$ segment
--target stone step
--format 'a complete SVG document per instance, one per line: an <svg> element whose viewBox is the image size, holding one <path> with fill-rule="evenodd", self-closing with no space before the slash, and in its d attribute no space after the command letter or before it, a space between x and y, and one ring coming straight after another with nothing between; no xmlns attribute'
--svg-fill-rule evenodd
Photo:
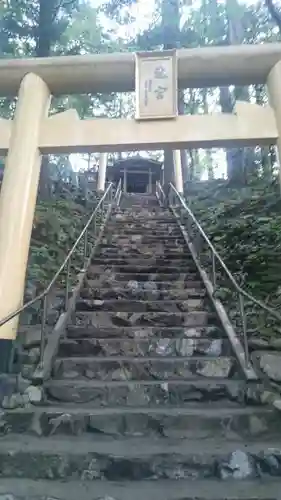
<svg viewBox="0 0 281 500"><path fill-rule="evenodd" d="M121 354L128 356L142 355L151 357L155 356L160 357L166 355L183 356L187 355L192 356L202 356L200 357L211 356L228 355L232 352L227 338L220 338L214 339L206 337L204 338L178 338L172 339L167 337L158 339L152 337L145 339L140 338L130 339L125 337L121 338L105 338L107 339L96 338L92 333L92 337L69 338L62 340L59 349L58 356L109 356L113 355L117 356ZM105 335L103 332L99 331L99 335ZM71 333L77 333L75 330Z"/></svg>
<svg viewBox="0 0 281 500"><path fill-rule="evenodd" d="M202 311L204 308L204 300L200 298L189 298L185 300L147 300L149 301L126 299L109 299L105 300L93 299L78 299L76 303L76 311L102 311L138 313L154 312L177 313L175 314L196 311Z"/></svg>
<svg viewBox="0 0 281 500"><path fill-rule="evenodd" d="M155 229L151 229L145 232L139 232L134 231L130 232L129 231L119 232L111 230L105 230L103 237L103 239L109 239L110 242L117 242L119 244L125 240L127 240L127 243L134 242L139 244L146 243L146 240L150 239L153 241L157 240L162 241L166 239L170 239L175 242L183 244L182 236L180 232L170 234L166 231L160 232Z"/></svg>
<svg viewBox="0 0 281 500"><path fill-rule="evenodd" d="M116 218L117 216L117 220L122 214L125 218L139 218L137 217L143 218L156 217L160 216L161 217L165 217L168 213L168 215L172 215L170 211L166 211L166 212L162 210L157 207L143 207L136 205L129 207L124 207L116 213L112 212L112 219Z"/></svg>
<svg viewBox="0 0 281 500"><path fill-rule="evenodd" d="M138 245L143 244L156 244L161 243L165 245L169 246L169 243L172 243L172 246L177 246L180 244L184 245L185 241L182 235L177 237L166 234L162 236L158 236L153 234L143 235L133 235L121 236L117 234L115 235L110 235L104 236L101 240L101 244L106 245L110 245L118 243L119 246L128 245L128 244L137 243Z"/></svg>
<svg viewBox="0 0 281 500"><path fill-rule="evenodd" d="M239 441L226 441L222 439L208 439L195 441L186 439L179 440L142 438L132 438L125 440L96 441L83 436L79 437L79 446L74 446L68 436L53 436L39 439L29 435L24 436L12 435L1 439L0 458L0 478L24 478L32 479L65 480L69 479L91 482L92 495L96 479L103 480L106 487L106 481L132 481L132 486L134 481L153 480L176 480L175 484L185 479L208 479L212 478L221 479L254 479L266 477L281 477L281 467L279 459L281 446L281 441L260 441L244 444Z"/></svg>
<svg viewBox="0 0 281 500"><path fill-rule="evenodd" d="M86 287L81 289L80 296L84 299L97 299L102 300L115 299L122 300L120 299L147 300L158 300L162 299L167 300L176 300L196 298L203 298L206 296L206 292L202 289L198 288L172 289L158 289L155 282L151 283L145 288L137 287L135 283L129 288L119 287L105 288L93 287L89 286L89 280Z"/></svg>
<svg viewBox="0 0 281 500"><path fill-rule="evenodd" d="M132 241L127 241L121 246L111 242L110 244L99 243L98 249L101 253L104 250L117 251L121 251L126 252L126 255L130 255L134 256L135 252L139 254L141 258L143 254L150 255L152 252L152 257L156 256L158 252L159 256L160 255L172 253L173 255L179 253L190 254L187 246L183 241L178 244L178 240L169 240L166 244L160 241L160 240L152 242L144 243Z"/></svg>
<svg viewBox="0 0 281 500"><path fill-rule="evenodd" d="M106 254L110 258L122 258L130 256L133 258L149 259L154 258L164 257L169 258L170 255L172 258L189 259L190 257L189 251L187 247L182 245L176 246L173 244L165 246L161 242L157 245L146 245L134 243L130 244L132 245L125 244L121 246L113 244L111 245L99 245L96 256L99 258L103 258Z"/></svg>
<svg viewBox="0 0 281 500"><path fill-rule="evenodd" d="M263 481L249 480L238 481L233 478L223 482L219 479L186 481L185 480L177 481L167 479L155 481L129 481L115 482L95 480L94 489L90 482L75 481L71 479L66 482L51 480L13 479L1 479L0 488L0 500L53 500L57 499L64 500L133 500L177 500L281 500L280 480L263 477ZM45 496L48 491L48 497Z"/></svg>
<svg viewBox="0 0 281 500"><path fill-rule="evenodd" d="M160 274L165 273L176 274L180 275L185 273L193 275L197 274L194 262L189 263L189 262L184 260L178 263L178 262L170 264L165 263L163 259L162 264L158 263L137 264L138 263L132 264L109 265L105 262L101 265L96 264L93 262L90 266L87 273L90 277L93 274L100 273L132 273L139 274L143 273L150 274Z"/></svg>
<svg viewBox="0 0 281 500"><path fill-rule="evenodd" d="M118 211L118 215L120 213L126 214L130 216L132 216L135 214L140 214L145 217L146 213L158 214L156 215L165 213L161 207L159 206L155 206L143 205L135 203L133 204L123 204ZM172 214L171 213L168 209L166 213Z"/></svg>
<svg viewBox="0 0 281 500"><path fill-rule="evenodd" d="M222 329L215 325L207 326L207 325L188 327L184 326L180 327L177 326L165 327L157 325L153 326L148 325L144 326L103 326L99 325L95 326L90 324L86 325L79 324L79 325L72 324L67 326L67 337L73 339L88 338L92 341L103 339L106 340L118 340L119 337L121 341L132 339L133 341L137 340L141 341L146 340L159 342L159 339L170 339L187 338L195 341L204 340L204 338L210 342L226 336Z"/></svg>
<svg viewBox="0 0 281 500"><path fill-rule="evenodd" d="M107 258L108 259L119 260L128 259L126 258L135 259L140 259L145 261L151 259L160 259L177 260L182 259L186 260L191 259L190 255L187 248L183 247L175 247L173 250L175 251L165 251L164 246L162 251L152 248L148 250L146 246L143 250L142 247L140 247L133 249L128 249L113 247L104 247L97 250L97 256L95 260Z"/></svg>
<svg viewBox="0 0 281 500"><path fill-rule="evenodd" d="M160 291L175 291L175 293L180 293L183 291L196 290L199 294L204 290L202 281L198 280L176 281L153 281L153 287L150 283L148 286L146 281L138 281L138 287L144 291L148 290L155 287ZM87 277L85 281L85 286L84 291L86 287L90 290L113 289L126 289L130 291L132 287L132 282L131 284L129 280L127 284L123 282L125 280L119 282L110 280L106 281L106 279L101 275L101 281L97 280L91 279Z"/></svg>
<svg viewBox="0 0 281 500"><path fill-rule="evenodd" d="M92 261L90 269L92 268L96 268L100 269L100 272L105 271L110 267L111 270L117 272L144 272L157 273L162 272L166 270L171 273L190 271L194 272L196 268L193 260L189 259L185 259L173 261L164 260L164 258L160 259L158 263L155 259L146 259L149 261L146 262L141 259L136 258L129 259L133 261L130 263L126 260L123 262L117 262L114 266L110 261L108 262L103 259L99 265L98 258Z"/></svg>
<svg viewBox="0 0 281 500"><path fill-rule="evenodd" d="M163 214L159 213L159 215L152 214L151 216L146 215L145 217L140 216L136 217L132 217L128 214L117 214L109 219L107 226L112 225L122 226L124 224L130 224L143 225L151 223L156 224L154 223L165 224L178 224L177 219L173 215Z"/></svg>
<svg viewBox="0 0 281 500"><path fill-rule="evenodd" d="M136 381L140 380L161 379L161 380L195 378L199 375L210 379L219 377L226 378L232 378L238 374L236 360L232 357L220 356L222 357L200 356L184 356L179 357L175 356L146 356L142 355L134 356L125 356L120 355L107 357L93 356L65 358L56 359L53 368L53 380L58 379L75 380L79 378L87 380L108 380L117 381L132 380Z"/></svg>
<svg viewBox="0 0 281 500"><path fill-rule="evenodd" d="M180 326L185 327L202 327L216 320L216 314L205 311L181 312L142 312L108 312L102 311L92 312L84 311L82 312L76 311L73 320L73 324L83 326L109 327L114 326L120 327L125 326L165 326L171 326L176 327Z"/></svg>
<svg viewBox="0 0 281 500"><path fill-rule="evenodd" d="M105 237L108 234L113 237L125 237L129 235L135 236L140 238L144 236L149 236L151 235L159 237L163 237L172 236L176 238L182 236L181 231L179 227L175 225L163 227L163 225L155 224L155 227L145 226L139 227L135 226L129 227L123 224L121 228L119 227L107 225L105 229Z"/></svg>
<svg viewBox="0 0 281 500"><path fill-rule="evenodd" d="M101 283L106 282L109 278L112 284L119 281L130 283L131 281L144 282L162 282L160 281L169 282L179 282L182 287L184 283L189 284L193 284L194 281L198 281L199 277L197 272L190 269L185 272L181 272L163 268L163 271L153 272L153 270L147 271L144 267L141 271L133 269L119 272L111 268L94 266L90 266L87 271L87 278L94 280L101 279Z"/></svg>
<svg viewBox="0 0 281 500"><path fill-rule="evenodd" d="M117 439L121 437L150 437L201 440L211 438L223 438L229 441L237 441L242 440L253 441L262 437L271 438L280 436L280 419L277 412L270 408L253 406L241 407L236 403L231 403L222 407L221 404L205 405L201 403L195 403L185 407L132 408L128 407L110 408L93 408L89 406L78 406L67 404L42 408L32 407L5 412L5 416L2 419L2 430L15 434L26 433L40 437L57 435L79 436L86 434L98 440L105 439Z"/></svg>
<svg viewBox="0 0 281 500"><path fill-rule="evenodd" d="M136 269L140 266L146 268L150 267L155 268L156 266L161 269L164 267L173 267L177 268L194 266L194 262L190 255L186 254L185 256L178 255L174 258L167 258L166 256L162 256L151 258L147 258L140 256L139 257L135 256L128 255L125 257L119 256L113 257L97 256L92 259L92 266L106 266L118 267L125 266L134 266Z"/></svg>
<svg viewBox="0 0 281 500"><path fill-rule="evenodd" d="M148 407L170 405L188 406L192 402L201 402L208 403L221 400L222 404L228 401L255 403L260 403L260 395L257 384L249 386L242 380L215 378L209 379L197 376L189 379L158 380L114 381L105 380L101 381L75 379L75 381L62 379L46 381L45 385L46 397L51 401L56 401L81 404L90 403L95 407L108 406L143 406Z"/></svg>
<svg viewBox="0 0 281 500"><path fill-rule="evenodd" d="M166 218L165 217L145 218L146 217L135 219L137 218L127 218L126 219L118 220L118 218L109 219L107 226L115 230L117 228L121 230L125 228L137 228L141 230L144 228L154 227L159 228L174 228L179 227L178 224L177 219L172 217Z"/></svg>

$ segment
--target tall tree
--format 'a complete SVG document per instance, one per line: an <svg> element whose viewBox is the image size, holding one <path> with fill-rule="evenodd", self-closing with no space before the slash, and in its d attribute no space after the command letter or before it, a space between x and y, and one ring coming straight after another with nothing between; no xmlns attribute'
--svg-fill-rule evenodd
<svg viewBox="0 0 281 500"><path fill-rule="evenodd" d="M79 0L67 0L63 1L59 0L34 0L31 2L28 0L11 0L5 4L4 10L2 13L2 24L3 30L2 43L8 53L12 50L15 56L23 57L24 56L49 57L52 53L67 27L73 13L78 8ZM49 198L51 190L50 168L48 157L43 157L41 171L39 186L39 192L41 197L45 199Z"/></svg>
<svg viewBox="0 0 281 500"><path fill-rule="evenodd" d="M271 17L277 26L279 30L279 34L281 35L281 12L278 7L274 4L273 0L265 0L265 4L268 10Z"/></svg>

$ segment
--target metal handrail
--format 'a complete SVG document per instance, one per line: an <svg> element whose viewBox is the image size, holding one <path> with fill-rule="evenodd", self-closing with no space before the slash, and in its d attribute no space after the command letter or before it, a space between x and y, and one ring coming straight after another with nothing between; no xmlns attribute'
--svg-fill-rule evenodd
<svg viewBox="0 0 281 500"><path fill-rule="evenodd" d="M163 189L160 182L158 180L156 183L156 196L158 199L160 204L163 205L165 204L165 201L166 197Z"/></svg>
<svg viewBox="0 0 281 500"><path fill-rule="evenodd" d="M119 203L121 195L121 180L117 187L114 197L113 196L113 190L114 186L111 182L107 187L105 191L88 220L63 262L46 288L34 298L1 320L0 321L0 327L29 308L36 303L40 301L42 302L42 309L43 311L41 323L41 334L40 357L40 362L42 362L45 344L45 330L47 318L47 301L49 293L53 288L62 272L66 268L65 299L65 312L67 309L69 300L70 284L69 282L70 278L71 260L79 244L83 241L84 245L83 256L84 265L91 252L89 252L88 231L93 222L93 233L96 237L97 225L96 217L100 211L102 219L112 205L112 201L116 201L118 205ZM106 206L106 201L109 204ZM92 251L93 244L91 248Z"/></svg>
<svg viewBox="0 0 281 500"><path fill-rule="evenodd" d="M246 319L244 299L247 298L249 302L258 306L272 317L281 323L281 315L261 301L257 299L243 289L239 285L210 240L193 213L186 203L184 199L176 189L171 182L168 196L169 200L169 205L173 208L175 208L176 204L173 205L173 200L178 199L188 216L188 222L189 228L188 233L190 237L190 224L194 223L198 231L199 235L205 242L211 252L212 268L211 277L211 281L214 288L215 289L217 285L217 263L222 268L239 297L239 306L242 323L244 344L245 356L245 360L246 364L249 364L249 345L247 331L247 323ZM156 187L157 191L157 195L163 200L165 199L165 194L160 184ZM200 249L198 252L198 247L200 248L197 241L197 250L198 256L200 259Z"/></svg>

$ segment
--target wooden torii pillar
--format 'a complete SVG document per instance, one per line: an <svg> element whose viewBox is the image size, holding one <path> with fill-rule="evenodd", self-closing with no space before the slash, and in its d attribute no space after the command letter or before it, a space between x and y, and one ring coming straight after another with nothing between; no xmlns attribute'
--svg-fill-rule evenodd
<svg viewBox="0 0 281 500"><path fill-rule="evenodd" d="M50 102L50 93L47 86L41 78L34 74L26 74L20 86L14 120L13 121L9 148L6 161L0 199L0 318L3 319L22 305L28 256L36 202L41 163L41 156L38 148L39 144L40 129L43 118L47 116ZM16 317L0 328L0 372L5 371L13 341L16 337L19 317Z"/></svg>
<svg viewBox="0 0 281 500"><path fill-rule="evenodd" d="M107 157L108 157L107 153L101 153L99 159L98 179L97 186L97 191L102 192L104 192L105 188L106 175L107 163Z"/></svg>

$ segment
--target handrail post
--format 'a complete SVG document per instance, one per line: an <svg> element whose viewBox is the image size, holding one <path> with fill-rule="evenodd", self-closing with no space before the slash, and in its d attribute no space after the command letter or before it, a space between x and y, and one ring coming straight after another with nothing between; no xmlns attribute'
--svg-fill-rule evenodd
<svg viewBox="0 0 281 500"><path fill-rule="evenodd" d="M84 265L86 264L88 251L88 229L87 229L84 236Z"/></svg>
<svg viewBox="0 0 281 500"><path fill-rule="evenodd" d="M43 362L45 343L46 324L47 318L48 296L48 295L45 295L42 300L42 309L41 328L40 348L40 357L39 364L42 369Z"/></svg>
<svg viewBox="0 0 281 500"><path fill-rule="evenodd" d="M65 298L65 311L67 311L68 307L69 296L70 288L70 282L69 284L70 278L71 260L71 258L70 257L67 263L66 280Z"/></svg>
<svg viewBox="0 0 281 500"><path fill-rule="evenodd" d="M212 253L212 270L213 286L215 290L216 287L216 264L215 255L213 251L211 251Z"/></svg>
<svg viewBox="0 0 281 500"><path fill-rule="evenodd" d="M244 302L244 298L240 292L239 294L239 302L240 314L242 322L243 337L244 343L245 361L247 368L249 365L249 349L247 333L247 323L245 311Z"/></svg>

